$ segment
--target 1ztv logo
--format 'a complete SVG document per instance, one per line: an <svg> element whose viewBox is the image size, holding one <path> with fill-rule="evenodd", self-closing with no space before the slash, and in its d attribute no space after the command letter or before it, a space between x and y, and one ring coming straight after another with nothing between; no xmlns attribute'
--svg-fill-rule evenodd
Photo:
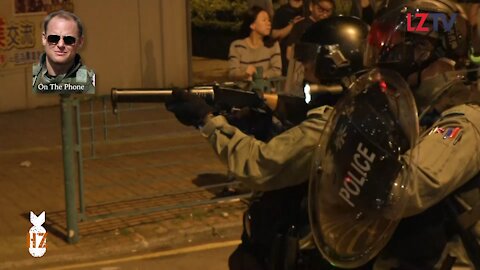
<svg viewBox="0 0 480 270"><path fill-rule="evenodd" d="M433 31L434 31L439 32L439 25L441 22L443 29L447 32L451 30L456 20L457 13L452 13L449 21L446 14L442 13L415 13L414 15L411 13L407 13L407 32L428 32L432 31L429 27L423 25L429 17L433 21ZM412 26L412 20L417 18L421 19L416 26Z"/></svg>

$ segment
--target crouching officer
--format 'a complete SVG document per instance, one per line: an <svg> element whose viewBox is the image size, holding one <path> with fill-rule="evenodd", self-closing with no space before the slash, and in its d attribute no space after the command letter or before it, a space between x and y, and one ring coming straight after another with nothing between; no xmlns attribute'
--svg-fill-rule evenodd
<svg viewBox="0 0 480 270"><path fill-rule="evenodd" d="M165 106L185 125L201 126L201 133L206 138L220 158L237 179L243 182L255 192L244 218L244 231L242 237L242 243L231 256L229 260L229 269L310 269L321 267L328 270L331 266L321 259L318 250L310 250L307 254L302 252L299 241L309 230L306 200L311 163L316 145L332 110L334 104L352 82L355 74L363 68L363 50L369 26L359 19L351 17L333 17L318 22L306 31L301 40L294 48L294 60L290 65L287 81L288 93L302 93L310 88L305 97L312 106L304 121L266 142L259 141L229 124L224 116L213 116L213 108L209 107L202 99L184 92L175 92ZM279 96L278 107L283 107L289 100ZM317 93L310 96L310 92Z"/></svg>
<svg viewBox="0 0 480 270"><path fill-rule="evenodd" d="M82 46L84 41L83 30L83 26L80 20L75 14L62 10L49 14L44 20L43 24L42 43L46 52L41 57L39 63L33 66L32 74L33 78L32 89L34 93L46 93L50 92L71 93L83 93L94 94L95 90L95 75L93 71L88 69L82 62L80 55L76 53Z"/></svg>

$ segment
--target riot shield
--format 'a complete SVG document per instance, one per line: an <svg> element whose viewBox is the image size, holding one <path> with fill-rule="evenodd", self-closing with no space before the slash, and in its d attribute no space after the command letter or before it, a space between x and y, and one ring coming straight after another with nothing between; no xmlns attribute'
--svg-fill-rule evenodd
<svg viewBox="0 0 480 270"><path fill-rule="evenodd" d="M419 132L417 112L414 99L407 84L400 75L393 71L375 68L358 79L344 98L338 102L321 138L315 154L309 188L309 215L312 233L317 247L325 258L334 265L346 268L353 268L363 265L376 255L384 247L400 221L405 204L401 197L406 191L408 178L413 177L403 164L403 153L415 144Z"/></svg>

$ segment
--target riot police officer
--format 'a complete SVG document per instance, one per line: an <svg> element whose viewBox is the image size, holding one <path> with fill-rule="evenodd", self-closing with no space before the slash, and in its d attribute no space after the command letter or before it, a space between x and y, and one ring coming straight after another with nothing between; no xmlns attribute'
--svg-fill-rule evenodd
<svg viewBox="0 0 480 270"><path fill-rule="evenodd" d="M404 154L406 158L415 156L414 162L408 162L404 165L412 170L414 177L410 180L405 199L406 207L402 217L409 217L404 219L380 257L393 263L392 269L432 269L441 257L447 243L452 237L451 217L449 217L442 201L467 183L480 172L480 161L477 157L480 150L480 101L470 86L464 69L468 64L469 36L468 24L463 12L456 4L446 0L413 0L398 8L390 10L381 17L374 21L369 36L366 60L372 65L397 71L409 85L415 99L421 126L421 135L416 145ZM480 201L477 185L468 199L462 200L469 207L475 207ZM469 227L480 219L479 215L470 217ZM470 256L471 260L478 260L479 253Z"/></svg>
<svg viewBox="0 0 480 270"><path fill-rule="evenodd" d="M381 249L374 264L374 269L433 269L441 264L447 242L452 237L451 216L447 215L443 202L449 195L462 191L473 177L479 173L480 161L477 154L480 150L480 110L478 97L473 94L462 69L466 66L468 57L468 26L458 7L447 0L418 0L409 2L406 6L391 10L373 23L369 38L366 61L374 65L398 71L408 84L413 93L422 126L422 134L414 147L405 153L403 165L414 172L403 198L405 211L397 214L404 218L385 247ZM300 183L308 174L313 150L328 118L330 107L322 107L311 111L307 120L273 139L267 144L262 144L240 133L219 117L207 116L202 131L220 156L240 178L257 190L277 190ZM319 52L325 55L324 59L337 68L353 62L345 61L335 50L341 46L304 47L295 58L301 60L301 52ZM478 219L478 192L469 188L467 198L460 199L463 208L472 209L466 223L470 229ZM307 61L292 73L288 84L303 86L305 82L318 83L310 78L311 64ZM192 104L179 94L178 106L169 107L180 118L203 118L207 113L199 115L185 109ZM438 18L443 17L448 22L440 23L431 17L423 19L427 13L436 13ZM471 260L478 260L478 252L469 255ZM325 61L318 61L321 57L313 62L320 68ZM273 211L264 211L273 219ZM418 31L426 26L430 31ZM350 76L341 77L343 83ZM258 262L263 265L266 257ZM321 69L315 75L329 69ZM272 259L267 255L266 263Z"/></svg>
<svg viewBox="0 0 480 270"><path fill-rule="evenodd" d="M363 52L368 26L359 19L351 17L332 17L312 25L303 36L300 43L296 44L294 50L294 61L290 64L286 87L293 93L302 94L307 88L306 94L311 108L304 121L266 142L259 141L229 124L225 117L212 115L213 109L201 99L184 92L174 92L172 99L166 103L167 109L173 112L181 122L188 125L201 126L202 135L207 139L221 159L238 180L242 181L256 193L245 216L242 243L230 258L229 263L231 269L293 269L308 268L315 264L329 267L327 263L317 260L319 253L313 251L317 256L300 256L299 240L308 229L308 220L306 206L307 183L313 152L333 107L321 105L333 105L352 82L355 73L363 69ZM280 96L278 105L283 108L284 99Z"/></svg>

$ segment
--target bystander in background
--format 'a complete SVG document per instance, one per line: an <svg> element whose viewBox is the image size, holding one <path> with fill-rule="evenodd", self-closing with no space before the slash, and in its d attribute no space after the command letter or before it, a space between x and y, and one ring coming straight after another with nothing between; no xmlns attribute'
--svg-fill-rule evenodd
<svg viewBox="0 0 480 270"><path fill-rule="evenodd" d="M249 80L251 81L254 74L258 69L262 69L264 78L271 78L280 76L282 65L280 55L280 49L279 44L270 38L271 26L270 18L267 11L255 5L246 12L241 28L240 39L233 41L230 46L229 53L229 78L236 81Z"/></svg>
<svg viewBox="0 0 480 270"><path fill-rule="evenodd" d="M288 64L286 56L286 49L287 47L286 40L290 33L294 25L304 19L303 8L303 0L289 0L287 4L280 6L275 12L273 19L272 31L271 36L275 39L279 41L281 53L282 69L282 75L285 76L287 72L287 66Z"/></svg>
<svg viewBox="0 0 480 270"><path fill-rule="evenodd" d="M374 8L371 3L371 0L335 0L336 8L335 15L352 16L359 17L364 21L369 24L371 24L375 16L375 12ZM383 2L392 2L392 0L387 0ZM396 0L393 0L393 2L400 2ZM375 2L377 1L372 1Z"/></svg>
<svg viewBox="0 0 480 270"><path fill-rule="evenodd" d="M287 60L290 60L293 55L293 45L298 42L308 28L313 24L318 21L331 17L335 10L335 4L334 0L310 0L309 7L310 15L303 20L293 26L290 34L286 40L287 47L286 52Z"/></svg>

